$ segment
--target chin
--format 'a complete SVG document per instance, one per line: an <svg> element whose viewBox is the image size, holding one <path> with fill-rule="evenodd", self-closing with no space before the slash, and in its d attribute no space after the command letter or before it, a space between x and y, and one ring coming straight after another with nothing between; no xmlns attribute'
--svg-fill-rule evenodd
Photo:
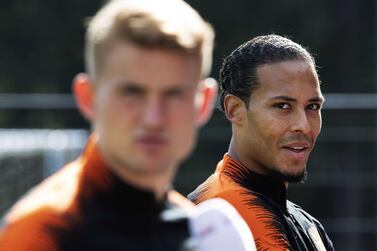
<svg viewBox="0 0 377 251"><path fill-rule="evenodd" d="M168 172L169 172L170 169L172 169L172 165L169 163L165 161L161 162L157 160L154 160L154 162L152 161L153 162L148 161L148 162L143 164L145 164L145 171L151 174L162 174Z"/></svg>
<svg viewBox="0 0 377 251"><path fill-rule="evenodd" d="M285 181L289 183L297 183L301 182L302 183L306 181L307 176L307 172L306 168L301 171L302 172L296 173L280 173L281 178Z"/></svg>
<svg viewBox="0 0 377 251"><path fill-rule="evenodd" d="M272 175L280 179L285 182L292 183L296 183L303 182L306 180L307 174L306 166L304 166L299 168L297 167L296 166L296 170L292 170L292 168L286 168L289 170L285 170L282 168L271 168L270 171L272 171Z"/></svg>

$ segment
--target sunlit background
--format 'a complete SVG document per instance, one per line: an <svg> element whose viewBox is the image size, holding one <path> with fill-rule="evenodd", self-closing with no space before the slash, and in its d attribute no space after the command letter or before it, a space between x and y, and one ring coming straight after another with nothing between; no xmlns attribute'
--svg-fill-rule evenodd
<svg viewBox="0 0 377 251"><path fill-rule="evenodd" d="M344 0L231 0L188 0L214 27L217 34L212 77L217 78L222 59L241 43L255 36L272 33L285 35L304 45L315 55L322 84L322 89L327 99L323 113L323 130L309 163L309 175L306 184L291 185L288 194L289 199L299 204L323 223L338 250L352 251L377 250L377 110L377 61L376 38L377 8L376 1ZM78 113L71 95L71 80L74 75L83 70L83 39L85 19L93 14L103 2L96 0L27 0L0 0L0 208L0 215L31 186L52 173L64 163L78 155L89 132L89 125ZM220 112L215 112L213 119L201 132L197 148L193 155L182 167L175 184L178 191L187 194L208 176L226 151L230 135L230 126Z"/></svg>

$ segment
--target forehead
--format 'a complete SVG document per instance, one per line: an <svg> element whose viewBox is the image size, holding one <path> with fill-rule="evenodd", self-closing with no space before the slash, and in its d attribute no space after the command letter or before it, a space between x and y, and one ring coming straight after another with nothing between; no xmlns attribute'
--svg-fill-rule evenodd
<svg viewBox="0 0 377 251"><path fill-rule="evenodd" d="M274 63L261 65L256 68L256 73L258 84L258 88L253 92L252 96L261 94L274 96L277 95L282 95L307 97L311 98L314 96L321 96L321 92L317 73L316 73L314 65L310 62L301 60L295 60L291 61L285 61Z"/></svg>
<svg viewBox="0 0 377 251"><path fill-rule="evenodd" d="M114 43L112 47L108 49L106 53L103 57L102 68L99 75L100 82L118 81L125 82L131 82L135 85L140 85L158 88L171 85L186 84L197 84L200 79L200 73L201 69L199 57L188 54L178 50L158 48L145 48L126 42Z"/></svg>

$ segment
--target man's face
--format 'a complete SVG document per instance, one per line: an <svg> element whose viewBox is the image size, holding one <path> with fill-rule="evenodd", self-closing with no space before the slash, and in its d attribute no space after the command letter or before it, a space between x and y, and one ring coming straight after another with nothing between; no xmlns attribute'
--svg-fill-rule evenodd
<svg viewBox="0 0 377 251"><path fill-rule="evenodd" d="M312 64L305 61L284 61L279 63L267 64L257 67L257 77L260 85L251 96L246 118L245 127L243 127L239 136L243 139L244 144L242 148L246 155L248 164L258 172L264 174L278 174L286 181L300 181L305 174L307 161L321 128L321 109L323 100L317 75Z"/></svg>
<svg viewBox="0 0 377 251"><path fill-rule="evenodd" d="M198 84L200 80L200 65L199 60L176 51L157 49L145 49L129 44L119 43L112 47L104 58L103 67L96 85L95 94L94 129L99 137L99 146L106 160L114 167L135 175L157 175L167 172L174 172L175 168L191 151L196 140L197 120L197 108L195 104L195 99L198 92Z"/></svg>

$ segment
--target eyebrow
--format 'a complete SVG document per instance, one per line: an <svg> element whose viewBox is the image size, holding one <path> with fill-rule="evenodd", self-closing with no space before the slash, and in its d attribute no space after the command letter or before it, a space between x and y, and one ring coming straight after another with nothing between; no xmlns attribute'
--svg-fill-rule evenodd
<svg viewBox="0 0 377 251"><path fill-rule="evenodd" d="M137 90L141 91L145 89L143 86L135 82L127 81L121 81L117 83L118 86L117 87L122 89L126 89Z"/></svg>
<svg viewBox="0 0 377 251"><path fill-rule="evenodd" d="M298 101L294 98L289 96L283 95L279 95L281 96L276 96L271 98L271 100L281 100L289 102L296 102ZM312 98L308 101L313 102L325 102L325 98L322 96L317 96Z"/></svg>
<svg viewBox="0 0 377 251"><path fill-rule="evenodd" d="M133 81L119 81L117 84L119 89L130 90L142 92L146 92L148 91L148 87L143 86L143 85ZM160 91L164 92L168 92L178 90L188 90L192 88L197 88L187 83L183 83L179 84L179 83L171 86L167 86L163 89L160 89Z"/></svg>

